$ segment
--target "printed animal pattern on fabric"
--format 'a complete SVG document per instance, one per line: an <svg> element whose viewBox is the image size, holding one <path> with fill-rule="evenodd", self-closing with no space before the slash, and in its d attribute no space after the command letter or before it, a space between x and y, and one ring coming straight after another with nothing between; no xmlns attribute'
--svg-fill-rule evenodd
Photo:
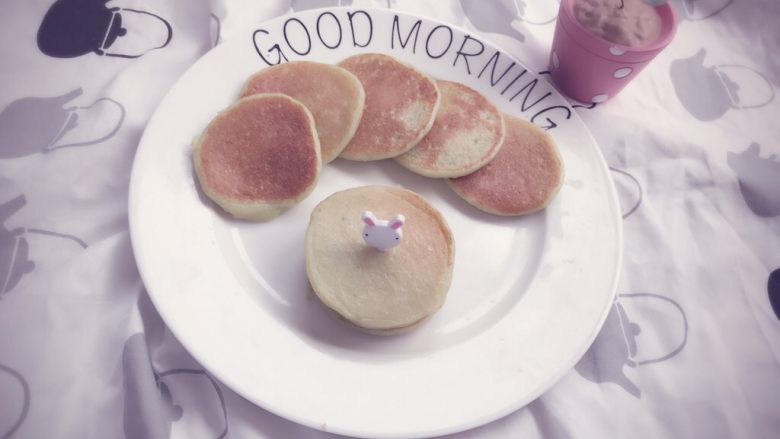
<svg viewBox="0 0 780 439"><path fill-rule="evenodd" d="M741 194L750 210L756 215L762 217L775 217L780 215L780 157L774 154L761 158L761 146L754 142L744 151L740 153L727 152L727 159L728 165L736 174Z"/></svg>
<svg viewBox="0 0 780 439"><path fill-rule="evenodd" d="M673 0L672 3L678 15L679 19L691 21L700 21L714 16L722 12L732 4L735 0Z"/></svg>
<svg viewBox="0 0 780 439"><path fill-rule="evenodd" d="M771 272L767 282L767 290L770 304L777 318L780 319L780 268L778 268Z"/></svg>
<svg viewBox="0 0 780 439"><path fill-rule="evenodd" d="M0 439L11 438L23 424L29 412L30 400L30 390L28 382L21 373L10 367L0 363L0 401L3 403L0 406Z"/></svg>
<svg viewBox="0 0 780 439"><path fill-rule="evenodd" d="M293 11L302 11L312 9L328 7L349 6L353 4L353 0L291 0L291 7ZM390 7L389 3L387 7Z"/></svg>
<svg viewBox="0 0 780 439"><path fill-rule="evenodd" d="M76 244L82 248L87 248L87 243L72 235L42 229L19 227L10 230L6 223L9 219L26 205L26 197L22 193L8 200L0 200L0 299L16 287L24 276L33 272L36 264L30 259L30 246L27 238L34 234L65 240Z"/></svg>
<svg viewBox="0 0 780 439"><path fill-rule="evenodd" d="M35 268L34 262L29 259L29 245L24 236L24 228L9 229L6 223L10 217L24 207L26 200L22 194L0 204L0 298L12 290L19 282L23 276L32 272Z"/></svg>
<svg viewBox="0 0 780 439"><path fill-rule="evenodd" d="M702 121L710 121L720 118L731 109L747 109L764 107L774 100L775 93L773 85L764 74L748 66L732 64L725 64L706 67L704 62L707 52L703 47L695 54L688 58L674 60L671 64L670 71L671 80L677 97L685 109L694 117Z"/></svg>
<svg viewBox="0 0 780 439"><path fill-rule="evenodd" d="M523 0L515 0L519 13L518 18L525 23L532 25L547 25L555 22L558 14L560 0L547 0L543 1Z"/></svg>
<svg viewBox="0 0 780 439"><path fill-rule="evenodd" d="M474 27L483 32L499 33L521 41L525 41L525 36L518 30L512 26L513 22L523 15L525 5L523 1L507 0L499 0L490 2L486 2L479 0L459 0L464 13Z"/></svg>
<svg viewBox="0 0 780 439"><path fill-rule="evenodd" d="M151 12L119 7L107 7L108 0L57 0L47 11L39 27L37 35L37 44L40 51L45 55L58 58L73 58L92 53L102 56L129 58L137 58L152 50L164 48L170 43L173 34L171 25L163 18ZM129 39L136 39L140 44L127 44Z"/></svg>
<svg viewBox="0 0 780 439"><path fill-rule="evenodd" d="M642 202L643 196L643 192L642 187L638 180L631 174L626 171L609 166L617 190L622 210L622 218L625 219L634 213L638 209Z"/></svg>
<svg viewBox="0 0 780 439"><path fill-rule="evenodd" d="M576 104L572 105L572 108L581 108L586 110L590 110L595 108L598 106L598 102L592 102L586 105L580 104Z"/></svg>
<svg viewBox="0 0 780 439"><path fill-rule="evenodd" d="M219 44L221 36L221 22L218 16L213 13L209 13L210 21L210 31L212 35L213 41L213 47L215 47Z"/></svg>
<svg viewBox="0 0 780 439"><path fill-rule="evenodd" d="M102 97L86 105L78 105L74 103L83 93L82 88L76 88L59 96L45 97L26 97L15 100L0 111L0 159L18 158L39 153L46 153L62 148L96 145L114 136L122 126L125 116L125 110L122 104L110 98Z"/></svg>
<svg viewBox="0 0 780 439"><path fill-rule="evenodd" d="M123 428L125 439L166 439L171 437L172 425L184 415L185 409L174 401L175 395L169 382L172 376L189 376L205 382L214 392L222 411L221 419L223 426L217 430L214 437L218 439L226 438L228 431L226 402L219 386L204 370L190 369L173 369L157 374L152 365L144 334L136 333L126 340L122 358L123 370L123 385L124 397ZM208 394L201 392L200 397Z"/></svg>
<svg viewBox="0 0 780 439"><path fill-rule="evenodd" d="M638 367L666 361L679 354L687 344L688 324L686 313L677 302L665 296L648 293L637 293L633 294L619 294L600 332L589 349L574 368L580 376L595 383L612 383L617 385L635 398L641 398L641 390L637 384L627 376L627 371ZM664 315L664 320L642 320L642 315L648 315L652 312L656 315ZM659 346L657 340L663 340L663 345ZM640 334L650 334L643 339ZM658 336L662 331L667 337Z"/></svg>

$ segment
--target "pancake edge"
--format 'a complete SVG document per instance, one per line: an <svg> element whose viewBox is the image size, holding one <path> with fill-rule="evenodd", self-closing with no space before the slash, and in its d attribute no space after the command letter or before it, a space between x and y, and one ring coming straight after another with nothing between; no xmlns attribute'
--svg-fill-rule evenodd
<svg viewBox="0 0 780 439"><path fill-rule="evenodd" d="M238 100L218 113L209 123L206 127L193 141L193 164L199 187L207 197L229 214L236 218L253 221L267 221L274 218L290 207L305 199L314 189L317 185L322 166L319 142L313 117L310 111L300 102L286 95L279 93L262 93L245 97ZM302 109L307 117L314 142L316 155L315 176L310 185L295 197L290 199L272 202L259 200L255 202L239 202L216 194L207 183L203 173L201 151L204 139L209 129L216 120L221 117L226 117L229 112L246 101L251 100L264 99L272 96L284 98Z"/></svg>
<svg viewBox="0 0 780 439"><path fill-rule="evenodd" d="M507 212L498 210L484 204L460 191L456 184L449 178L445 179L448 186L462 199L478 209L491 214L501 216L520 216L535 213L545 209L559 193L565 178L565 169L562 157L557 144L547 132L534 124L524 119L503 113L503 118L509 118L523 123L527 128L535 131L543 137L550 150L560 172L560 176L557 184L550 192L545 200L537 206L522 211L514 212Z"/></svg>
<svg viewBox="0 0 780 439"><path fill-rule="evenodd" d="M392 335L401 334L418 326L439 310L445 302L451 286L454 271L455 249L455 239L449 226L441 213L421 195L407 189L400 187L377 185L368 185L350 188L333 193L319 203L312 211L305 235L304 247L306 272L310 287L322 304L341 319L360 330L375 335ZM313 254L311 227L313 216L320 204L339 193L368 188L386 190L390 189L391 194L420 208L431 216L443 232L448 245L447 265L449 269L445 276L440 279L437 294L441 299L436 307L428 311L418 319L405 323L385 325L373 325L358 321L359 319L348 315L336 301L329 300L328 293L324 292L325 288L317 282L318 278L314 269L312 260L317 257ZM423 204L412 203L409 198L417 201L422 200Z"/></svg>
<svg viewBox="0 0 780 439"><path fill-rule="evenodd" d="M314 64L331 68L346 78L353 84L359 95L359 102L358 109L346 133L345 139L343 140L341 145L337 145L334 149L335 152L332 157L325 157L321 155L321 160L323 165L329 163L338 158L354 136L362 119L362 115L365 108L365 91L359 79L352 73L346 69L336 64L330 64L304 60L297 60L264 68L254 73L245 81L239 94L242 98L258 94L246 94L250 84L255 78L263 75L274 69L280 69L293 64ZM272 94L270 93L258 93L261 94Z"/></svg>
<svg viewBox="0 0 780 439"><path fill-rule="evenodd" d="M417 137L410 141L401 152L389 154L380 154L371 156L365 155L352 155L344 149L338 157L342 158L346 160L363 162L383 160L393 158L401 155L407 152L416 146L428 133L432 127L440 105L441 98L441 94L435 79L431 76L419 70L415 67L390 55L377 52L371 52L351 56L339 61L338 65L351 58L367 55L379 55L386 56L416 73L432 83L436 92L436 98L429 119Z"/></svg>

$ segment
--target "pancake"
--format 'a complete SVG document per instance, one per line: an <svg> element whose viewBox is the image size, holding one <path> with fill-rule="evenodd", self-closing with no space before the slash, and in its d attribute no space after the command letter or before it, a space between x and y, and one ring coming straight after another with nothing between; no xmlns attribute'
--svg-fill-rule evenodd
<svg viewBox="0 0 780 439"><path fill-rule="evenodd" d="M322 303L354 326L373 334L386 335L403 332L420 324L442 306L451 282L454 259L454 243L452 233L440 213L418 194L401 188L378 186L364 186L335 193L324 200L312 212L305 239L306 269L311 286ZM397 214L405 215L406 223L401 244L387 251L380 251L364 243L361 215L364 210L370 210L380 218L390 218Z"/></svg>
<svg viewBox="0 0 780 439"><path fill-rule="evenodd" d="M405 334L411 332L421 326L430 319L430 315L418 321L406 326L395 328L382 330L380 329L372 329L361 327L348 320L333 310L329 308L329 311L333 314L340 320L352 327L361 331L372 335L387 336Z"/></svg>
<svg viewBox="0 0 780 439"><path fill-rule="evenodd" d="M264 69L250 77L246 82L241 92L242 97L258 93L271 93L275 92L285 94L304 104L313 115L320 143L322 163L327 163L333 160L341 153L355 133L363 112L365 96L361 83L352 73L338 66L308 61L294 61Z"/></svg>
<svg viewBox="0 0 780 439"><path fill-rule="evenodd" d="M476 207L489 213L500 215L521 215L534 212L545 208L559 191L564 175L563 163L555 143L547 133L530 122L504 114L506 132L502 146L495 158L484 167L473 173L463 177L448 180L448 184L457 194Z"/></svg>
<svg viewBox="0 0 780 439"><path fill-rule="evenodd" d="M285 209L305 198L313 189L317 182L321 166L319 144L312 115L303 104L285 95L279 94L258 94L241 99L217 115L199 137L195 139L193 157L195 171L203 192L218 205L237 218L253 220L266 220L275 217Z"/></svg>
<svg viewBox="0 0 780 439"><path fill-rule="evenodd" d="M464 85L454 82L439 80L437 84L441 97L441 102L432 127L428 133L414 148L402 155L395 158L401 165L414 172L424 176L436 178L464 176L473 172L490 162L498 152L504 137L504 126L501 113L491 102L478 92Z"/></svg>
<svg viewBox="0 0 780 439"><path fill-rule="evenodd" d="M377 160L394 157L404 153L413 147L425 136L432 126L439 103L439 93L435 82L412 67L402 63L387 55L370 53L353 56L342 61L339 65L353 73L362 83L365 93L365 106L362 117L356 133L340 156L345 159L361 161Z"/></svg>

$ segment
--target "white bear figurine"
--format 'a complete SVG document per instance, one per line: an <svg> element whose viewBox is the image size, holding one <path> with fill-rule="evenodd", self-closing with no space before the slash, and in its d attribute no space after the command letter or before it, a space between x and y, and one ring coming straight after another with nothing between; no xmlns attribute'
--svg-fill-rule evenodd
<svg viewBox="0 0 780 439"><path fill-rule="evenodd" d="M371 211L364 211L362 215L362 220L365 225L363 229L363 238L367 244L381 251L386 251L400 244L403 237L403 232L402 227L405 221L405 217L400 214L395 216L389 220L378 220Z"/></svg>

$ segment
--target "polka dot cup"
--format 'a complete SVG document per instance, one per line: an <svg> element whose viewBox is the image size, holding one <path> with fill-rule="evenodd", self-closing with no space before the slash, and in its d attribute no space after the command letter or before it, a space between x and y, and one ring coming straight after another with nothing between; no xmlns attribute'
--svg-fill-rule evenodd
<svg viewBox="0 0 780 439"><path fill-rule="evenodd" d="M662 27L660 37L653 43L637 47L626 46L610 42L592 33L581 25L575 18L573 5L578 0L561 0L560 8L549 63L549 68L552 78L559 90L568 96L579 101L589 103L601 103L616 95L662 50L670 43L675 33L677 18L673 9L668 3L654 7L661 18Z"/></svg>

